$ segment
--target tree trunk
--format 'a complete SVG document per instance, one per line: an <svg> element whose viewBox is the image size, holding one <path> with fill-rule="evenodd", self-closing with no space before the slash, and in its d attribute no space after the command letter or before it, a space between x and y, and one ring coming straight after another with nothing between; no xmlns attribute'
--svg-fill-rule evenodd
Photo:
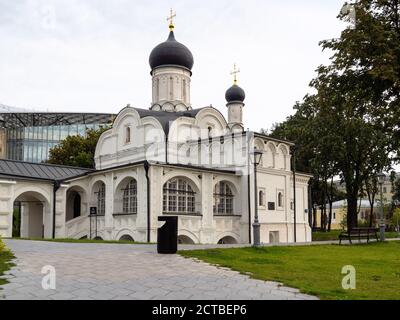
<svg viewBox="0 0 400 320"><path fill-rule="evenodd" d="M324 207L325 206L321 205L321 210L320 208L321 213L320 220L320 226L322 232L324 229Z"/></svg>
<svg viewBox="0 0 400 320"><path fill-rule="evenodd" d="M356 227L357 227L357 210L358 206L357 204L358 200L357 197L350 197L348 195L347 200L347 206L348 204L347 211L347 229L350 230Z"/></svg>
<svg viewBox="0 0 400 320"><path fill-rule="evenodd" d="M374 212L373 214L374 205L373 204L370 206L370 210L369 223L369 227L372 227L373 223L373 216Z"/></svg>
<svg viewBox="0 0 400 320"><path fill-rule="evenodd" d="M322 200L321 217L321 230L325 232L326 230L326 198L327 184L327 180L325 177L323 180L323 191Z"/></svg>
<svg viewBox="0 0 400 320"><path fill-rule="evenodd" d="M332 214L332 201L330 201L329 204L329 212L328 227L328 232L332 231L331 230Z"/></svg>
<svg viewBox="0 0 400 320"><path fill-rule="evenodd" d="M328 195L329 207L329 211L328 228L328 232L332 231L331 230L332 216L332 212L333 194L333 177L331 177L330 187L330 191Z"/></svg>

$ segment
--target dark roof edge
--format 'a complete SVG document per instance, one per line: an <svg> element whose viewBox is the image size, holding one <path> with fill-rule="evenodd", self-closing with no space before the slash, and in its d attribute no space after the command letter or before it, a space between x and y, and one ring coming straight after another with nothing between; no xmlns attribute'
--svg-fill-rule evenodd
<svg viewBox="0 0 400 320"><path fill-rule="evenodd" d="M193 169L201 171L205 171L223 173L231 174L235 174L238 172L231 170L217 169L204 167L189 165L178 164L162 163L152 163L150 164L157 165L171 167L176 167L180 168Z"/></svg>
<svg viewBox="0 0 400 320"><path fill-rule="evenodd" d="M116 115L115 113L111 113L85 112L59 112L54 111L45 112L47 111L42 111L36 112L38 111L33 111L29 110L29 111L6 112L0 112L0 114L31 114L44 115L55 114L59 115L59 114L78 115L107 115L112 116Z"/></svg>
<svg viewBox="0 0 400 320"><path fill-rule="evenodd" d="M16 163L29 164L34 165L47 166L63 168L70 169L75 169L82 170L93 171L96 169L80 167L72 166L61 165L57 164L43 163L39 163L24 161L18 160L4 159L0 159L0 161L6 161Z"/></svg>
<svg viewBox="0 0 400 320"><path fill-rule="evenodd" d="M294 172L296 173L296 175L304 176L308 176L308 177L312 178L315 176L313 175L312 174L299 171Z"/></svg>
<svg viewBox="0 0 400 320"><path fill-rule="evenodd" d="M182 168L199 170L200 171L205 171L223 173L232 174L236 174L236 171L230 170L217 169L188 165L168 163L152 162L147 162L151 165L162 166ZM70 180L82 178L82 177L95 174L109 171L117 169L121 169L126 168L133 166L143 165L146 161L147 160L142 160L137 162L124 164L122 165L102 169L88 172L62 180L63 181L68 181Z"/></svg>
<svg viewBox="0 0 400 320"><path fill-rule="evenodd" d="M3 177L9 179L29 180L32 181L32 180L37 181L45 181L49 182L64 181L62 180L53 179L47 178L33 177L29 177L21 175L11 174L10 173L6 174L0 173L0 178Z"/></svg>
<svg viewBox="0 0 400 320"><path fill-rule="evenodd" d="M150 71L150 75L152 75L153 71L159 68L168 67L175 67L183 69L189 72L190 72L190 76L192 75L192 71L188 68L184 66L173 64L162 64L164 65L160 65L154 68Z"/></svg>
<svg viewBox="0 0 400 320"><path fill-rule="evenodd" d="M289 144L289 145L294 146L295 144L294 142L287 140L283 139L279 139L271 137L268 135L257 132L254 132L254 134L256 137L267 138L273 141Z"/></svg>

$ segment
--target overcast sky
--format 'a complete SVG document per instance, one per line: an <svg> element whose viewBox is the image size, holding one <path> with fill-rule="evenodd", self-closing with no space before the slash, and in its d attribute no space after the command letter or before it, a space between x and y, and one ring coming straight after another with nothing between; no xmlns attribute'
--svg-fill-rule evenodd
<svg viewBox="0 0 400 320"><path fill-rule="evenodd" d="M321 51L318 42L324 39L337 37L345 26L336 18L343 4L344 0L258 0L212 0L151 1L125 0L0 0L0 103L12 106L37 110L91 112L117 112L129 103L134 107L149 108L151 100L151 82L148 57L153 47L167 39L168 33L167 15L171 6L176 12L175 31L176 39L186 45L193 53L194 63L191 90L193 108L197 108L212 104L226 115L224 93L232 83L231 70L235 61L242 72L238 76L239 84L246 92L244 115L244 127L256 130L263 128L270 129L273 123L282 121L293 112L293 105L309 91L308 84L315 75L314 71L319 64L328 62L329 54Z"/></svg>

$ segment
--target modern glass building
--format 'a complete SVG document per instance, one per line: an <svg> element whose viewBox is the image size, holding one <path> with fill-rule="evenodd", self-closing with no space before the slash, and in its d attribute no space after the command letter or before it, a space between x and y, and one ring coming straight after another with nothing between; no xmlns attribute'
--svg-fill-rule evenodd
<svg viewBox="0 0 400 320"><path fill-rule="evenodd" d="M68 136L73 135L85 135L87 129L96 129L102 126L111 125L116 115L112 114L86 113L58 113L46 112L42 113L32 112L4 112L0 114L0 157L12 160L18 160L39 163L47 160L50 149Z"/></svg>

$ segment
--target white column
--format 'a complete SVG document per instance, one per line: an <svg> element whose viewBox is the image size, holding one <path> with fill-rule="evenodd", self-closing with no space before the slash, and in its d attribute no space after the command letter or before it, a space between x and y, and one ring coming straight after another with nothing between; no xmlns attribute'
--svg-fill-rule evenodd
<svg viewBox="0 0 400 320"><path fill-rule="evenodd" d="M156 242L157 238L158 220L158 216L162 215L163 205L163 196L162 192L163 188L163 168L158 166L152 165L149 170L150 188L151 188L150 193L150 242ZM147 209L146 211L146 229L147 227ZM146 237L147 240L147 234Z"/></svg>
<svg viewBox="0 0 400 320"><path fill-rule="evenodd" d="M21 206L21 213L20 211L21 219L21 225L20 236L24 238L25 236L25 238L29 236L29 213L27 209L26 211L26 204L22 203Z"/></svg>
<svg viewBox="0 0 400 320"><path fill-rule="evenodd" d="M200 234L200 243L213 243L216 241L215 236L215 230L213 220L214 220L213 211L213 188L214 182L212 173L202 173L201 177L201 191L200 189L201 197L201 206L202 222L202 226Z"/></svg>
<svg viewBox="0 0 400 320"><path fill-rule="evenodd" d="M15 181L2 180L0 183L0 237L11 237L12 235L13 214L14 190Z"/></svg>
<svg viewBox="0 0 400 320"><path fill-rule="evenodd" d="M56 238L65 238L66 236L65 223L66 225L66 209L67 201L66 196L67 190L66 186L61 186L57 192L56 195L56 230L55 234ZM82 211L81 214L83 214Z"/></svg>
<svg viewBox="0 0 400 320"><path fill-rule="evenodd" d="M112 238L113 224L114 202L114 172L112 172L107 174L105 179L106 183L105 206L104 229L104 240L113 240Z"/></svg>

